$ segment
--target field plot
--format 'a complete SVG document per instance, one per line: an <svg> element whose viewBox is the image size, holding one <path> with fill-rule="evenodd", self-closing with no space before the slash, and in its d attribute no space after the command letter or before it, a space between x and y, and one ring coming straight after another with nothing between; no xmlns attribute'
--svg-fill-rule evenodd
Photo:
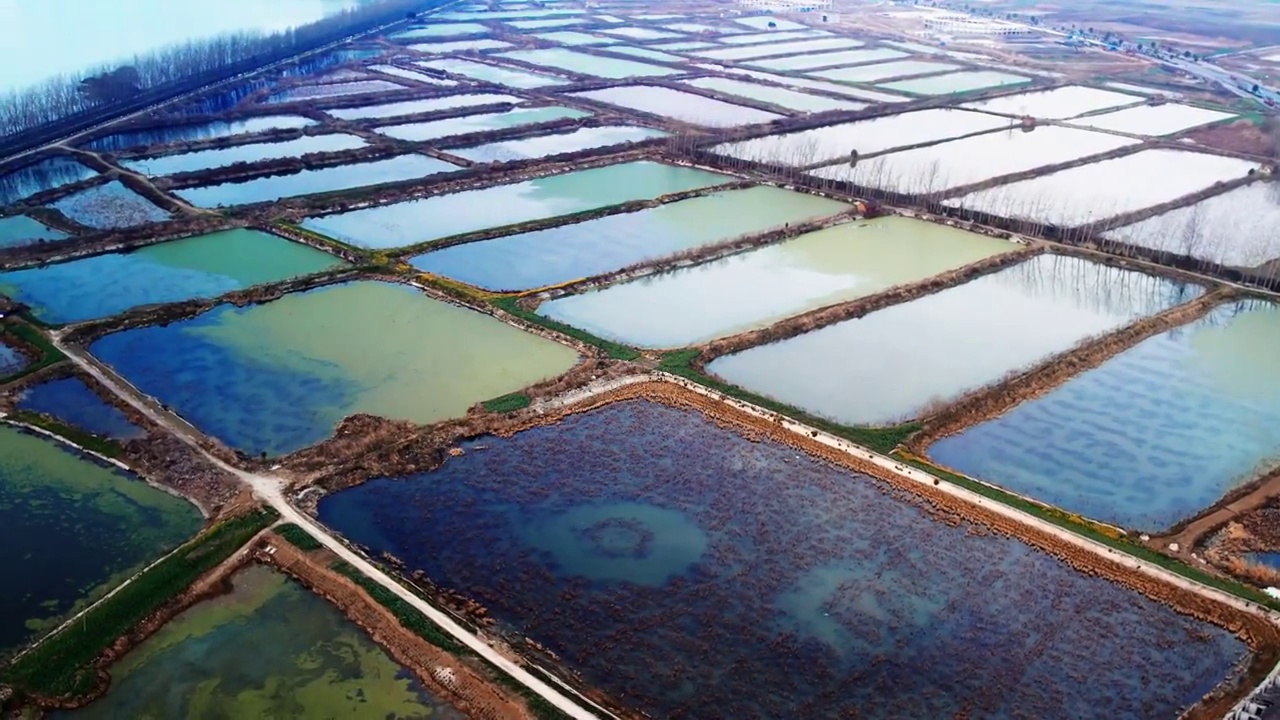
<svg viewBox="0 0 1280 720"><path fill-rule="evenodd" d="M883 155L862 161L851 169L846 163L820 168L810 173L816 177L845 181L860 186L911 194L940 192L996 177L1065 162L1135 144L1140 141L1113 135L1047 125L1029 132L1015 128Z"/></svg>
<svg viewBox="0 0 1280 720"><path fill-rule="evenodd" d="M194 205L207 208L268 202L296 196L353 189L364 186L414 179L459 170L456 166L437 159L413 154L406 154L382 160L305 170L293 174L268 176L242 182L232 182L175 190L175 194Z"/></svg>
<svg viewBox="0 0 1280 720"><path fill-rule="evenodd" d="M534 50L526 50L504 53L497 56L549 68L556 68L585 75L610 79L622 79L630 77L648 77L681 74L684 70L631 61L590 55L562 48L549 48Z"/></svg>
<svg viewBox="0 0 1280 720"><path fill-rule="evenodd" d="M464 716L430 693L334 607L282 575L263 566L250 566L231 576L229 592L212 597L184 611L112 666L109 694L82 709L66 714L73 720L133 718L248 717L275 718L341 717L362 720L408 720L427 717L440 720L463 720Z"/></svg>
<svg viewBox="0 0 1280 720"><path fill-rule="evenodd" d="M169 126L119 132L93 139L83 145L86 150L113 152L143 146L153 146L242 135L278 129L298 129L318 124L313 120L301 116L279 115L257 117L233 121L217 121L188 125Z"/></svg>
<svg viewBox="0 0 1280 720"><path fill-rule="evenodd" d="M963 108L1008 115L1017 117L1026 116L1049 119L1063 119L1075 117L1081 114L1119 107L1145 101L1141 97L1084 86L1069 85L1048 90L1016 94L964 104Z"/></svg>
<svg viewBox="0 0 1280 720"><path fill-rule="evenodd" d="M406 86L384 80L368 80L355 82L299 86L270 95L261 102L268 104L274 104L307 100L318 100L342 97L350 95L374 93L383 93L407 89Z"/></svg>
<svg viewBox="0 0 1280 720"><path fill-rule="evenodd" d="M443 97L377 105L325 110L324 112L334 118L345 120L375 119L432 112L436 111L504 103L520 103L525 99L512 95L493 93L475 93L454 95Z"/></svg>
<svg viewBox="0 0 1280 720"><path fill-rule="evenodd" d="M251 230L237 229L155 244L126 253L115 253L0 273L0 292L30 306L34 316L47 323L68 323L114 315L137 306L212 297L251 286L327 270L344 263L331 255L274 235Z"/></svg>
<svg viewBox="0 0 1280 720"><path fill-rule="evenodd" d="M871 82L890 78L943 72L956 69L958 65L915 60L904 60L828 70L811 73L812 76L840 82L858 83L863 82Z"/></svg>
<svg viewBox="0 0 1280 720"><path fill-rule="evenodd" d="M1153 249L1169 251L1227 265L1240 266L1255 266L1280 257L1280 240L1273 231L1280 223L1280 189L1273 183L1254 183L1194 204L1106 233L1107 237Z"/></svg>
<svg viewBox="0 0 1280 720"><path fill-rule="evenodd" d="M217 168L241 162L252 163L281 158L298 157L309 153L336 152L365 147L367 142L357 136L341 133L307 136L283 142L257 143L153 157L143 157L120 162L123 167L146 175L159 176Z"/></svg>
<svg viewBox="0 0 1280 720"><path fill-rule="evenodd" d="M1242 643L1223 630L1203 624L1005 537L937 521L910 497L769 440L750 441L692 411L632 400L504 438L480 438L433 473L372 481L320 500L320 519L376 553L389 552L443 586L460 590L552 650L593 684L652 717L741 718L902 718L904 706L916 717L943 718L974 710L987 718L1171 717L1215 684L1246 651ZM777 672L780 663L794 663L805 672Z"/></svg>
<svg viewBox="0 0 1280 720"><path fill-rule="evenodd" d="M0 424L0 555L6 564L6 592L0 594L0 657L36 634L51 631L61 619L109 591L138 569L198 532L202 521L195 506L150 486L137 477L77 453L64 444Z"/></svg>
<svg viewBox="0 0 1280 720"><path fill-rule="evenodd" d="M1280 308L1266 302L1240 302L1218 308L1203 319L1152 338L1006 414L935 443L929 452L936 460L961 471L1089 517L1131 528L1157 531L1189 517L1218 500L1227 491L1280 464L1280 366L1270 360L1280 349Z"/></svg>
<svg viewBox="0 0 1280 720"><path fill-rule="evenodd" d="M164 220L170 217L169 213L153 204L117 180L89 188L64 197L53 203L52 207L74 222L96 229L122 229Z"/></svg>
<svg viewBox="0 0 1280 720"><path fill-rule="evenodd" d="M67 239L69 235L24 215L16 215L0 218L0 249L20 247L43 242L54 242Z"/></svg>
<svg viewBox="0 0 1280 720"><path fill-rule="evenodd" d="M1199 296L1201 288L1053 254L1037 257L962 285L782 341L717 359L708 366L709 370L731 382L821 416L856 425L883 425L916 418L921 412L1068 349L1084 339L1118 329L1136 319L1156 313ZM946 348L945 352L921 352L919 338L927 338L931 347Z"/></svg>
<svg viewBox="0 0 1280 720"><path fill-rule="evenodd" d="M1150 149L1130 155L1072 168L1047 175L976 192L947 202L947 204L1007 217L1014 217L1061 225L1075 225L1099 220L1174 200L1210 186L1215 182L1242 177L1255 166L1247 161L1226 157L1164 149Z"/></svg>
<svg viewBox="0 0 1280 720"><path fill-rule="evenodd" d="M783 43L772 43L699 51L694 51L694 55L704 58L723 61L737 61L774 56L813 53L857 47L861 47L864 43L854 40L836 37Z"/></svg>
<svg viewBox="0 0 1280 720"><path fill-rule="evenodd" d="M147 436L145 430L130 422L124 412L103 400L78 377L66 377L44 382L24 389L18 397L16 407L20 410L45 414L92 434L123 441Z"/></svg>
<svg viewBox="0 0 1280 720"><path fill-rule="evenodd" d="M1032 79L1022 76L995 71L960 71L957 72L885 83L878 86L890 90L928 96L960 93L989 88L1029 83Z"/></svg>
<svg viewBox="0 0 1280 720"><path fill-rule="evenodd" d="M598 126L581 128L563 133L521 138L458 149L450 148L447 153L479 163L506 162L546 157L585 150L641 141L666 136L665 132L650 128L631 126Z"/></svg>
<svg viewBox="0 0 1280 720"><path fill-rule="evenodd" d="M810 309L866 296L899 284L911 282L1017 248L1012 243L907 218L894 217L843 224L719 260L548 302L539 309L540 314L587 330L602 337L648 347L676 347L687 346L763 326Z"/></svg>
<svg viewBox="0 0 1280 720"><path fill-rule="evenodd" d="M532 108L518 108L503 112L471 115L440 120L380 127L375 132L405 141L420 142L469 133L502 129L566 119L588 117L590 113L572 108L547 106Z"/></svg>
<svg viewBox="0 0 1280 720"><path fill-rule="evenodd" d="M796 166L805 166L846 158L854 151L864 155L916 144L938 141L997 129L1008 125L1007 119L985 114L943 108L912 112L723 144L713 147L712 152L749 161Z"/></svg>
<svg viewBox="0 0 1280 720"><path fill-rule="evenodd" d="M409 286L373 281L359 281L290 295L267 303L241 308L223 304L198 316L170 324L122 331L93 342L91 351L148 394L161 400L208 434L252 455L288 453L327 438L341 419L357 411L426 423L463 414L471 405L564 372L576 362L574 350L504 324L488 316L425 297ZM216 395L204 391L209 387L220 388Z"/></svg>
<svg viewBox="0 0 1280 720"><path fill-rule="evenodd" d="M40 161L0 176L0 207L12 204L25 199L37 193L93 177L98 174L88 167L68 157L54 156Z"/></svg>
<svg viewBox="0 0 1280 720"><path fill-rule="evenodd" d="M486 82L502 85L513 88L535 88L569 83L568 78L501 67L471 60L455 58L443 58L445 59L417 62L418 66L447 72Z"/></svg>
<svg viewBox="0 0 1280 720"><path fill-rule="evenodd" d="M493 290L525 290L605 273L639 262L800 221L833 214L849 209L844 203L772 187L763 186L712 194L636 211L479 242L456 245L410 259L420 269Z"/></svg>
<svg viewBox="0 0 1280 720"><path fill-rule="evenodd" d="M757 109L736 105L690 93L685 93L659 86L629 85L573 94L569 97L580 97L688 123L710 127L729 127L769 122L784 116Z"/></svg>
<svg viewBox="0 0 1280 720"><path fill-rule="evenodd" d="M514 183L305 219L303 227L360 247L382 249L414 245L455 235L597 209L634 200L648 200L667 194L724 184L733 180L730 176L699 170L646 161L639 161L577 171Z"/></svg>
<svg viewBox="0 0 1280 720"><path fill-rule="evenodd" d="M1196 127L1233 118L1233 114L1186 105L1172 104L1146 105L1078 119L1072 123L1086 127L1147 136L1159 136L1172 134Z"/></svg>
<svg viewBox="0 0 1280 720"><path fill-rule="evenodd" d="M857 110L865 108L868 104L809 94L763 84L717 77L681 81L687 85L768 103L791 110L808 113L838 110Z"/></svg>
<svg viewBox="0 0 1280 720"><path fill-rule="evenodd" d="M799 71L830 66L849 65L908 57L905 53L886 48L869 48L838 52L812 53L771 59L753 60L748 64L762 68L779 71L795 70Z"/></svg>

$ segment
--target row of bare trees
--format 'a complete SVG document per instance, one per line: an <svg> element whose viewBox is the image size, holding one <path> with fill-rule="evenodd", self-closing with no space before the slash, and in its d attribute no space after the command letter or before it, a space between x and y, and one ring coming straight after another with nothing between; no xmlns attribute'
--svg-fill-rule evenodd
<svg viewBox="0 0 1280 720"><path fill-rule="evenodd" d="M0 136L8 136L59 121L76 114L102 109L134 99L145 92L204 78L208 82L292 55L395 20L438 3L427 0L380 0L356 8L348 9L309 24L270 34L247 32L187 42L134 58L123 63L100 66L78 74L58 76L36 86L15 90L0 96Z"/></svg>

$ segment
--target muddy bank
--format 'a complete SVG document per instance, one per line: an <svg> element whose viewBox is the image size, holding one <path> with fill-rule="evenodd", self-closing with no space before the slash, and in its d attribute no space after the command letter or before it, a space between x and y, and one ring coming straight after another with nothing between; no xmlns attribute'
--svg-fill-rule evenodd
<svg viewBox="0 0 1280 720"><path fill-rule="evenodd" d="M1181 552L1189 552L1204 545L1211 534L1234 523L1242 523L1257 541L1249 550L1268 551L1280 551L1280 469L1274 469L1230 491L1208 508L1153 538L1151 543L1165 548L1171 543L1178 543Z"/></svg>
<svg viewBox="0 0 1280 720"><path fill-rule="evenodd" d="M914 454L925 456L929 446L943 438L1000 415L1018 405L1046 394L1077 375L1100 366L1118 354L1149 338L1202 317L1216 306L1240 296L1236 291L1225 289L1208 293L1190 302L1129 324L1116 331L1082 340L1074 347L1030 367L1014 371L1010 376L989 385L975 389L920 419L923 427L907 439L906 446Z"/></svg>
<svg viewBox="0 0 1280 720"><path fill-rule="evenodd" d="M296 156L263 161L243 161L210 169L171 174L153 181L156 187L169 191L201 186L243 182L261 177L296 174L304 171L363 162L371 162L392 157L400 154L396 148L385 145L368 145L358 148L332 152L314 152Z"/></svg>

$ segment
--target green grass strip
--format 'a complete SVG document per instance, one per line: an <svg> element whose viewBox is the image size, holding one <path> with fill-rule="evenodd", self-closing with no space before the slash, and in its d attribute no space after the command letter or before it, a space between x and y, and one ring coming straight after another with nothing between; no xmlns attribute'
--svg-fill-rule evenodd
<svg viewBox="0 0 1280 720"><path fill-rule="evenodd" d="M538 325L604 350L611 358L622 360L634 360L640 358L640 353L634 348L601 338L576 328L542 316L519 307L516 297L500 297L490 300L493 304L506 312L533 324Z"/></svg>
<svg viewBox="0 0 1280 720"><path fill-rule="evenodd" d="M59 436L81 447L106 457L116 459L123 455L123 447L118 441L81 430L44 414L20 410L10 415L8 419L37 427Z"/></svg>
<svg viewBox="0 0 1280 720"><path fill-rule="evenodd" d="M274 510L263 509L222 522L194 538L176 552L144 572L113 595L92 608L70 626L45 640L33 650L0 671L0 683L10 685L20 692L48 697L72 696L87 693L95 687L97 680L92 664L107 647L139 625L145 618L184 591L198 578L225 560L255 535L279 518Z"/></svg>
<svg viewBox="0 0 1280 720"><path fill-rule="evenodd" d="M307 531L293 523L283 523L272 530L283 539L301 550L308 552L321 549L323 545Z"/></svg>
<svg viewBox="0 0 1280 720"><path fill-rule="evenodd" d="M499 414L513 412L528 407L532 402L530 397L522 393L513 393L484 401L482 405L486 411Z"/></svg>

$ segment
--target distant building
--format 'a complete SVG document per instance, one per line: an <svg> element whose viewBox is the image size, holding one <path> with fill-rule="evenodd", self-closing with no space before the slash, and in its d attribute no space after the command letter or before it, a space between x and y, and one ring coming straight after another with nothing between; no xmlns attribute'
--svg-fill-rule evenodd
<svg viewBox="0 0 1280 720"><path fill-rule="evenodd" d="M1040 31L1027 25L985 18L964 14L948 14L936 14L924 19L925 27L935 32L956 36L973 36L996 37L1008 39L1034 39L1043 36Z"/></svg>

